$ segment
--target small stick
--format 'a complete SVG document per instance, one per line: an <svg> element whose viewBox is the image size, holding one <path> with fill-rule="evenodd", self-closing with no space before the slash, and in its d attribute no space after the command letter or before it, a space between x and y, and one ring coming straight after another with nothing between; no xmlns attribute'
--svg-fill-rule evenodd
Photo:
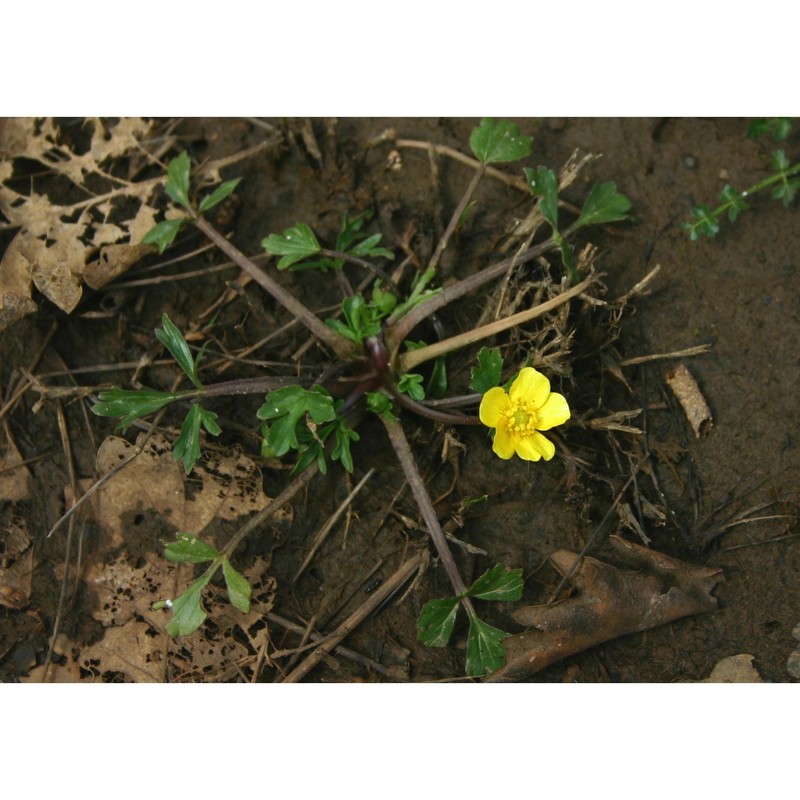
<svg viewBox="0 0 800 800"><path fill-rule="evenodd" d="M383 584L352 614L331 634L325 638L325 641L288 675L284 678L283 683L297 683L304 677L319 663L323 656L330 653L374 611L386 602L414 573L422 562L422 555L418 554L402 564L398 570Z"/></svg>
<svg viewBox="0 0 800 800"><path fill-rule="evenodd" d="M652 354L643 356L629 358L618 362L618 366L625 367L648 362L701 355L707 353L711 350L711 344L703 344L682 350L665 353Z"/></svg>

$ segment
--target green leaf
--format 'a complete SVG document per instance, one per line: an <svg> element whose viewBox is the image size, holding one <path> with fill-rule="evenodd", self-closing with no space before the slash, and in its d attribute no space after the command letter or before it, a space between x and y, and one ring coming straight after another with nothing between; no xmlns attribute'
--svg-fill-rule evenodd
<svg viewBox="0 0 800 800"><path fill-rule="evenodd" d="M773 152L770 164L770 168L777 172L786 170L790 167L790 162L783 149L777 149Z"/></svg>
<svg viewBox="0 0 800 800"><path fill-rule="evenodd" d="M471 132L470 139L470 146L477 159L484 163L510 162L522 159L530 155L532 148L532 138L521 135L518 126L506 120L496 121L486 118L481 121L480 125Z"/></svg>
<svg viewBox="0 0 800 800"><path fill-rule="evenodd" d="M269 428L269 446L278 458L292 449L299 449L299 444L296 429L298 423L307 413L316 425L334 420L333 399L327 391L320 387L315 387L310 391L298 386L289 386L270 393L266 396L265 402L257 411L258 418L264 420L276 420Z"/></svg>
<svg viewBox="0 0 800 800"><path fill-rule="evenodd" d="M691 213L695 220L693 223L685 223L681 226L689 232L690 239L694 241L698 240L701 236L706 236L712 239L719 231L719 224L716 217L711 209L705 205L700 205L693 208Z"/></svg>
<svg viewBox="0 0 800 800"><path fill-rule="evenodd" d="M282 256L277 265L280 270L285 269L300 261L320 252L321 247L308 225L304 223L299 223L295 226L288 228L281 235L273 234L262 240L262 245L268 253Z"/></svg>
<svg viewBox="0 0 800 800"><path fill-rule="evenodd" d="M128 390L116 388L98 393L99 401L90 409L95 415L107 417L122 417L119 426L124 432L133 421L153 413L180 398L179 394L147 390Z"/></svg>
<svg viewBox="0 0 800 800"><path fill-rule="evenodd" d="M608 181L595 185L592 189L589 196L585 202L580 216L574 226L576 228L592 224L602 224L627 219L627 212L631 207L631 203L624 195L617 193L615 181Z"/></svg>
<svg viewBox="0 0 800 800"><path fill-rule="evenodd" d="M208 616L202 606L201 599L202 591L211 579L213 571L208 571L171 603L172 618L166 627L166 632L171 636L191 634L201 626Z"/></svg>
<svg viewBox="0 0 800 800"><path fill-rule="evenodd" d="M377 246L383 236L380 234L374 234L363 241L355 245L351 249L343 251L354 256L364 258L370 257L375 258L385 258L390 260L394 260L394 255L390 250L383 248Z"/></svg>
<svg viewBox="0 0 800 800"><path fill-rule="evenodd" d="M247 614L250 609L251 586L245 577L234 569L230 564L227 558L222 561L223 573L227 588L230 602L233 606L243 613Z"/></svg>
<svg viewBox="0 0 800 800"><path fill-rule="evenodd" d="M180 155L170 161L168 165L166 191L173 201L191 210L189 198L190 172L191 166L189 157L187 152L183 151Z"/></svg>
<svg viewBox="0 0 800 800"><path fill-rule="evenodd" d="M350 446L350 441L359 441L360 437L356 431L349 428L344 424L343 420L337 420L337 424L335 430L335 444L331 456L333 460L339 460L345 469L352 474L354 467Z"/></svg>
<svg viewBox="0 0 800 800"><path fill-rule="evenodd" d="M502 601L510 601L519 600L522 596L523 586L522 569L506 570L502 565L498 564L479 577L468 590L467 595L481 600Z"/></svg>
<svg viewBox="0 0 800 800"><path fill-rule="evenodd" d="M141 240L141 244L153 244L157 245L159 249L159 253L163 254L166 249L174 240L180 230L187 221L186 219L171 219L160 222L149 231Z"/></svg>
<svg viewBox="0 0 800 800"><path fill-rule="evenodd" d="M202 385L198 377L196 363L192 356L191 351L181 332L170 319L165 312L162 317L162 327L155 330L156 338L165 346L179 365L188 376L197 389L201 389Z"/></svg>
<svg viewBox="0 0 800 800"><path fill-rule="evenodd" d="M431 647L445 647L450 639L453 631L460 601L458 597L453 597L430 601L423 606L417 622L418 639L421 643Z"/></svg>
<svg viewBox="0 0 800 800"><path fill-rule="evenodd" d="M472 391L483 394L500 383L502 371L503 361L499 348L492 348L482 347L477 356L478 365L471 370L471 380L469 386Z"/></svg>
<svg viewBox="0 0 800 800"><path fill-rule="evenodd" d="M215 189L212 194L205 197L201 202L199 208L199 212L202 213L212 208L231 194L235 189L241 180L241 178L237 178L225 182Z"/></svg>
<svg viewBox="0 0 800 800"><path fill-rule="evenodd" d="M373 290L370 306L374 308L383 316L390 314L397 304L397 296L392 292L381 289L380 280L377 281Z"/></svg>
<svg viewBox="0 0 800 800"><path fill-rule="evenodd" d="M793 180L785 181L774 188L771 196L776 199L780 199L783 203L784 207L788 207L793 201L800 187L800 180L797 179Z"/></svg>
<svg viewBox="0 0 800 800"><path fill-rule="evenodd" d="M446 395L448 387L448 380L446 360L444 356L438 356L434 361L430 377L427 388L428 395L433 398L440 399Z"/></svg>
<svg viewBox="0 0 800 800"><path fill-rule="evenodd" d="M733 189L730 185L726 185L720 194L720 198L724 204L728 205L728 216L730 221L733 222L737 219L741 211L749 209L749 205L743 199L744 195Z"/></svg>
<svg viewBox="0 0 800 800"><path fill-rule="evenodd" d="M326 324L334 330L352 341L361 342L366 338L378 335L382 329L380 320L384 315L380 309L367 304L364 298L359 292L343 300L342 307L343 313L346 320L346 324L334 319L326 320Z"/></svg>
<svg viewBox="0 0 800 800"><path fill-rule="evenodd" d="M414 400L419 402L423 400L425 396L425 392L422 384L424 380L423 375L412 373L408 373L401 376L397 383L397 390L408 395Z"/></svg>
<svg viewBox="0 0 800 800"><path fill-rule="evenodd" d="M173 457L176 462L183 462L184 469L187 476L192 470L194 465L200 456L200 443L199 436L201 420L200 407L197 403L193 403L184 420L180 434L173 445Z"/></svg>
<svg viewBox="0 0 800 800"><path fill-rule="evenodd" d="M467 648L466 673L470 676L481 676L494 671L503 666L506 657L505 650L500 642L510 634L493 627L474 616L470 621Z"/></svg>
<svg viewBox="0 0 800 800"><path fill-rule="evenodd" d="M784 141L790 135L792 128L792 121L788 118L776 118L774 121L773 131L774 137L776 141Z"/></svg>
<svg viewBox="0 0 800 800"><path fill-rule="evenodd" d="M219 551L187 532L179 532L176 540L166 545L165 550L165 557L172 562L181 563L201 563L213 560L219 555Z"/></svg>
<svg viewBox="0 0 800 800"><path fill-rule="evenodd" d="M203 427L208 433L215 436L221 434L221 429L217 422L218 415L216 413L206 410L199 406L200 420Z"/></svg>
<svg viewBox="0 0 800 800"><path fill-rule="evenodd" d="M391 398L382 392L367 392L365 395L367 405L367 409L371 412L383 417L390 422L396 422L397 418L392 412L393 404Z"/></svg>
<svg viewBox="0 0 800 800"><path fill-rule="evenodd" d="M554 171L544 166L540 166L535 170L525 168L524 173L533 194L541 198L541 211L554 230L557 230L558 214L558 181Z"/></svg>
<svg viewBox="0 0 800 800"><path fill-rule="evenodd" d="M752 121L749 126L746 134L746 138L755 139L763 135L768 132L770 127L769 120L765 118L759 118Z"/></svg>

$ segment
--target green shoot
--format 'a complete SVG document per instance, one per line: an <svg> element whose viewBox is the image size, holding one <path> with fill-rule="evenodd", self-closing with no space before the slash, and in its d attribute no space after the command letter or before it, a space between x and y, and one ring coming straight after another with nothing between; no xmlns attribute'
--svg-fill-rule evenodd
<svg viewBox="0 0 800 800"><path fill-rule="evenodd" d="M264 404L257 411L258 419L271 421L266 438L271 452L279 457L287 453L290 449L295 450L300 448L297 431L298 425L307 416L314 424L319 425L334 420L336 416L331 395L322 387L315 387L310 391L297 386L290 386L268 393ZM302 426L308 428L307 422Z"/></svg>
<svg viewBox="0 0 800 800"><path fill-rule="evenodd" d="M739 191L726 184L719 196L720 204L713 209L705 204L698 204L691 209L691 220L683 223L681 227L687 232L691 241L695 241L703 237L713 238L720 230L720 219L726 215L730 222L735 222L742 211L747 210L751 207L745 200L758 192L771 188L771 196L788 208L795 199L800 188L800 163L792 164L782 147L773 151L769 166L771 173L768 177L743 191ZM748 128L747 137L753 139L770 133L776 142L785 141L792 129L792 122L788 118L755 119Z"/></svg>
<svg viewBox="0 0 800 800"><path fill-rule="evenodd" d="M194 214L189 196L191 164L187 151L183 151L180 155L170 161L167 170L167 182L164 188L169 197L177 204L184 207L190 214ZM142 239L142 244L154 244L158 246L159 253L163 254L167 247L171 245L180 231L191 219L183 217L163 221L154 226ZM212 208L233 192L241 179L234 179L223 183L202 201L197 212L202 213Z"/></svg>
<svg viewBox="0 0 800 800"><path fill-rule="evenodd" d="M368 411L382 417L390 422L396 422L397 418L392 412L393 404L391 398L381 391L376 392L367 392L365 395Z"/></svg>
<svg viewBox="0 0 800 800"><path fill-rule="evenodd" d="M452 636L459 606L462 599L469 597L489 601L514 601L522 598L523 582L521 569L506 570L502 565L496 565L481 576L464 592L457 596L430 601L423 606L417 625L419 642L435 648L446 646ZM480 676L496 670L504 663L505 655L501 642L509 634L487 624L474 615L470 615L470 624L468 637L466 670L469 675Z"/></svg>
<svg viewBox="0 0 800 800"><path fill-rule="evenodd" d="M351 219L345 214L341 228L337 237L334 254L312 261L302 260L291 265L291 270L322 269L341 269L345 263L345 259L339 256L349 256L356 259L377 258L394 259L394 255L390 250L378 246L382 238L381 234L368 234L362 231L363 226L373 217L372 211L368 210Z"/></svg>
<svg viewBox="0 0 800 800"><path fill-rule="evenodd" d="M397 383L397 390L408 395L414 400L419 402L425 399L425 391L422 385L424 379L422 375L413 373L408 373L401 376Z"/></svg>
<svg viewBox="0 0 800 800"><path fill-rule="evenodd" d="M541 165L536 170L525 168L524 173L533 195L540 198L540 208L545 219L551 226L553 239L561 253L562 261L568 272L573 283L579 282L580 278L575 267L573 250L566 240L566 236L585 226L625 220L631 204L627 198L616 191L616 184L612 181L600 183L594 186L585 202L579 217L562 236L558 224L558 180L554 171Z"/></svg>
<svg viewBox="0 0 800 800"><path fill-rule="evenodd" d="M160 601L152 605L154 610L168 608L172 609L172 617L166 628L167 633L172 636L191 634L201 626L208 616L202 604L202 592L218 569L222 568L230 603L242 613L248 613L250 608L251 587L246 578L232 567L226 555L188 533L182 532L177 535L177 539L166 546L165 555L167 559L176 563L190 563L195 564L212 562L206 571L173 601Z"/></svg>
<svg viewBox="0 0 800 800"><path fill-rule="evenodd" d="M173 458L177 461L182 461L186 475L190 473L200 456L200 431L201 425L209 434L217 436L222 432L216 421L217 415L213 412L205 410L197 403L193 403L183 423L180 435L173 445Z"/></svg>
<svg viewBox="0 0 800 800"><path fill-rule="evenodd" d="M470 146L477 159L485 164L517 161L530 155L532 148L532 138L521 135L518 126L506 120L496 121L486 118L481 121L480 126L472 130L470 137Z"/></svg>
<svg viewBox="0 0 800 800"><path fill-rule="evenodd" d="M367 303L362 294L358 293L345 299L341 305L346 322L334 319L325 320L328 326L341 335L357 343L361 343L366 338L378 335L381 331L381 320L385 315L380 306L376 307L373 303Z"/></svg>

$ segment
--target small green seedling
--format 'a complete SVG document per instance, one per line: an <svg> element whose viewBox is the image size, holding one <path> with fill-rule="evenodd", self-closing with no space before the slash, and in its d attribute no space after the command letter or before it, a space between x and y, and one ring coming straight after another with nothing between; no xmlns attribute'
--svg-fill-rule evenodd
<svg viewBox="0 0 800 800"><path fill-rule="evenodd" d="M788 208L794 200L800 188L800 163L791 164L783 148L778 148L773 151L769 164L771 175L741 192L726 184L720 194L720 204L713 208L702 203L691 209L692 220L683 223L681 227L688 233L690 240L695 241L703 237L714 238L719 232L721 219L726 216L731 223L735 222L742 212L751 208L746 200L755 194L772 187L771 196ZM776 142L784 141L789 135L792 129L791 121L785 118L754 120L748 131L748 138L755 138L772 133Z"/></svg>
<svg viewBox="0 0 800 800"><path fill-rule="evenodd" d="M502 565L496 565L481 576L464 592L457 596L429 601L423 607L418 620L418 638L421 643L433 647L443 647L447 645L453 633L459 606L466 597L487 601L514 601L522 598L523 582L521 569L506 570ZM473 676L481 676L496 670L504 664L505 652L500 642L510 634L485 623L472 612L470 619L467 647L466 673Z"/></svg>
<svg viewBox="0 0 800 800"><path fill-rule="evenodd" d="M158 601L152 605L153 610L170 608L173 616L165 629L170 636L187 636L199 628L207 618L207 614L202 604L202 592L221 566L230 603L245 615L250 609L251 586L245 577L232 567L226 555L188 533L179 532L175 541L165 547L165 557L172 562L198 564L210 561L212 562L200 578L195 581L180 595L173 600Z"/></svg>
<svg viewBox="0 0 800 800"><path fill-rule="evenodd" d="M155 336L167 349L195 386L195 390L176 392L161 392L153 390L126 390L116 388L99 393L99 402L92 407L92 412L99 416L122 418L119 425L123 433L134 420L155 412L174 402L195 398L184 420L180 434L173 447L173 456L176 461L182 461L186 475L191 472L200 455L200 432L201 426L208 433L215 436L221 433L216 414L203 408L195 399L204 390L198 374L198 366L203 356L204 347L194 358L184 337L168 316L163 314L161 328L156 329Z"/></svg>

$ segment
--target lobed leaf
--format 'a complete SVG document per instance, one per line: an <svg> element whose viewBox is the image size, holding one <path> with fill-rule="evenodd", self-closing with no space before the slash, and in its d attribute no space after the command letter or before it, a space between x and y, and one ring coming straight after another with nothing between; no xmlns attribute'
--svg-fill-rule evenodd
<svg viewBox="0 0 800 800"><path fill-rule="evenodd" d="M119 427L124 431L134 420L148 416L180 398L179 394L148 390L129 390L114 388L99 393L99 402L92 406L91 410L95 415L107 417L121 417Z"/></svg>
<svg viewBox="0 0 800 800"><path fill-rule="evenodd" d="M470 139L470 146L477 159L485 164L520 160L530 155L532 148L532 138L521 135L518 126L506 120L496 121L486 118L481 121L480 125L471 132Z"/></svg>
<svg viewBox="0 0 800 800"><path fill-rule="evenodd" d="M472 391L483 394L500 383L502 371L503 361L499 348L492 348L482 347L477 356L478 365L472 368L469 387Z"/></svg>
<svg viewBox="0 0 800 800"><path fill-rule="evenodd" d="M202 606L202 591L211 579L213 572L209 570L171 603L172 617L166 628L166 632L171 636L191 634L201 626L208 616Z"/></svg>
<svg viewBox="0 0 800 800"><path fill-rule="evenodd" d="M417 622L418 639L421 643L431 647L445 647L450 640L454 627L460 601L458 597L453 597L429 601L423 607Z"/></svg>
<svg viewBox="0 0 800 800"><path fill-rule="evenodd" d="M504 665L506 655L501 643L509 634L484 622L476 617L472 617L470 623L467 646L466 673L472 676L481 676L494 671Z"/></svg>
<svg viewBox="0 0 800 800"><path fill-rule="evenodd" d="M580 216L574 226L576 228L588 225L604 224L609 222L620 221L627 219L627 213L632 206L628 198L616 191L616 185L614 181L608 181L595 185L592 189L589 196L585 202Z"/></svg>
<svg viewBox="0 0 800 800"><path fill-rule="evenodd" d="M269 427L268 436L269 446L276 456L280 457L290 450L299 448L296 429L298 423L306 413L314 423L319 424L331 421L336 417L333 407L333 399L327 391L320 387L314 387L311 391L298 386L289 386L269 393L256 413L259 419L276 421Z"/></svg>
<svg viewBox="0 0 800 800"><path fill-rule="evenodd" d="M555 231L558 226L558 180L554 171L544 166L538 166L536 170L525 168L524 173L533 194L541 199L541 209L544 216Z"/></svg>
<svg viewBox="0 0 800 800"><path fill-rule="evenodd" d="M282 256L277 265L280 270L286 269L294 264L320 252L321 248L314 234L306 223L299 223L295 226L288 228L281 235L273 234L262 240L262 245L268 253Z"/></svg>

